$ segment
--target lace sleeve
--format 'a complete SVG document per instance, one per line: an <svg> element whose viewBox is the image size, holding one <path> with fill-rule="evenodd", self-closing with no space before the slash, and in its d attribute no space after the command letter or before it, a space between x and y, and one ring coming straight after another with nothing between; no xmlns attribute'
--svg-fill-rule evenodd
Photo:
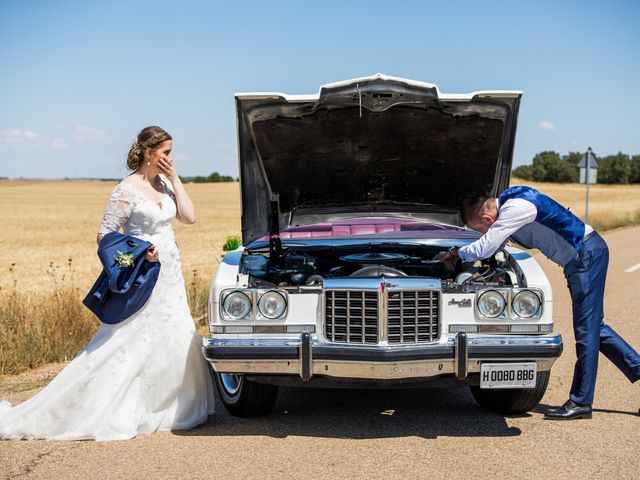
<svg viewBox="0 0 640 480"><path fill-rule="evenodd" d="M134 199L129 190L123 187L122 183L115 187L110 196L108 204L98 231L99 234L104 235L110 232L118 231L125 225L129 218L134 205L133 201Z"/></svg>

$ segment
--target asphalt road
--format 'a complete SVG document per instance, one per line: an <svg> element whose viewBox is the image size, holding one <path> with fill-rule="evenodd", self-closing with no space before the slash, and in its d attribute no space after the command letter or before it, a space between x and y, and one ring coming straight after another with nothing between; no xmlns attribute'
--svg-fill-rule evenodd
<svg viewBox="0 0 640 480"><path fill-rule="evenodd" d="M640 416L640 384L631 385L605 357L601 357L593 419L568 422L544 421L541 414L546 406L563 403L568 396L574 358L569 296L561 269L538 256L554 287L556 328L564 335L565 352L553 367L550 385L540 407L526 416L508 417L485 412L476 405L467 389L412 391L334 391L283 389L272 415L250 420L231 418L221 407L206 425L188 432L162 432L122 442L0 442L0 478L226 478L504 478L640 478ZM631 269L640 262L640 228L629 228L604 234L611 252L606 298L606 320L635 347L640 350L640 269ZM14 397L27 398L36 390Z"/></svg>

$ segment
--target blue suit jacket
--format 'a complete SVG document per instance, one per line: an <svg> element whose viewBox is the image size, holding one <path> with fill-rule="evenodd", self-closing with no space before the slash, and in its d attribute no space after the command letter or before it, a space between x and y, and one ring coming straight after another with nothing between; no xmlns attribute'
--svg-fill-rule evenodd
<svg viewBox="0 0 640 480"><path fill-rule="evenodd" d="M103 237L98 248L98 254L104 269L83 301L84 305L97 315L101 322L109 324L117 324L137 312L147 301L156 283L160 269L160 262L149 262L145 260L146 250L152 246L150 242L117 232L110 232ZM119 267L116 258L120 255L118 251L133 255L134 267Z"/></svg>

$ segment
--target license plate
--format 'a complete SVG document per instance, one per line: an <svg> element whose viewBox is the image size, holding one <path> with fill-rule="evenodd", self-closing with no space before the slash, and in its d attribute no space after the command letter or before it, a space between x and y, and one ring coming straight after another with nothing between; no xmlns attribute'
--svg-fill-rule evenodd
<svg viewBox="0 0 640 480"><path fill-rule="evenodd" d="M480 387L484 389L499 388L503 389L514 388L535 388L536 382L536 363L498 363L496 364L486 363L481 364L480 381Z"/></svg>

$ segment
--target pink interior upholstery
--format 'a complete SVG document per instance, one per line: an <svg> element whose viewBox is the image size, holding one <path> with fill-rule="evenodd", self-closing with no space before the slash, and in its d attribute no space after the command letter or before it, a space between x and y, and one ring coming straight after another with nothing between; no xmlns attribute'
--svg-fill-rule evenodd
<svg viewBox="0 0 640 480"><path fill-rule="evenodd" d="M306 238L326 236L344 236L363 235L388 232L393 231L408 231L421 229L426 225L414 222L405 224L398 223L378 224L333 225L315 225L308 227L300 227L283 232L280 235L282 239L299 238Z"/></svg>
<svg viewBox="0 0 640 480"><path fill-rule="evenodd" d="M408 221L401 219L379 218L370 218L345 219L337 221L334 223L321 223L300 227L293 227L280 233L281 239L289 239L338 236L343 237L378 234L389 232L403 232L443 230L454 231L464 231L465 229L457 227L438 225L440 224L417 221ZM260 240L268 240L267 235Z"/></svg>

